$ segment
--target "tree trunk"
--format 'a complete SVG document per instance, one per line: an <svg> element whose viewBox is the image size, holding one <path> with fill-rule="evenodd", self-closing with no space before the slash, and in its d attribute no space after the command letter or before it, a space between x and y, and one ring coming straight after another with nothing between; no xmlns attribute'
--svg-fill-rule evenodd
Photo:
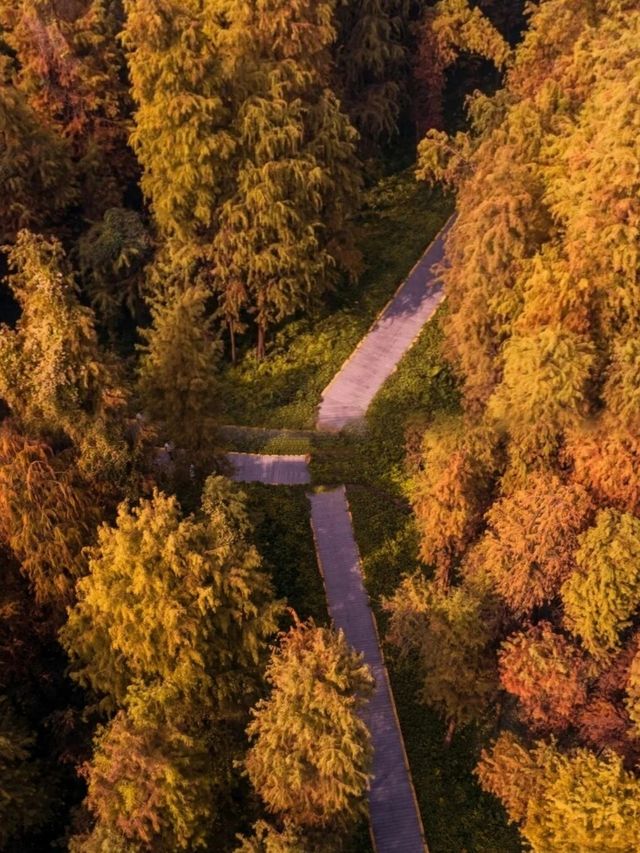
<svg viewBox="0 0 640 853"><path fill-rule="evenodd" d="M230 340L231 352L231 358L232 364L236 365L236 356L237 358L236 350L235 329L233 320L229 319L228 323Z"/></svg>
<svg viewBox="0 0 640 853"><path fill-rule="evenodd" d="M456 730L456 722L452 719L449 723L445 737L445 744L448 748L450 746L454 735Z"/></svg>
<svg viewBox="0 0 640 853"><path fill-rule="evenodd" d="M265 330L264 325L261 321L258 325L257 355L259 361L263 360L265 355Z"/></svg>

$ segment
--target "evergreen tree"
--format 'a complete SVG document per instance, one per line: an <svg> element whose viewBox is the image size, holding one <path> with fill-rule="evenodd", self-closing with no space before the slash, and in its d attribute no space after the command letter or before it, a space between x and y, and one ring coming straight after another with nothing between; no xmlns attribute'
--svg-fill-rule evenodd
<svg viewBox="0 0 640 853"><path fill-rule="evenodd" d="M215 822L218 797L229 783L230 763L211 748L215 736L204 727L186 724L183 710L162 698L161 710L157 709L154 697L141 690L128 698L126 710L120 712L96 733L93 760L83 768L88 784L87 806L98 822L89 836L75 840L78 850L87 853L97 846L97 841L105 836L120 836L137 850L193 850L207 848Z"/></svg>
<svg viewBox="0 0 640 853"><path fill-rule="evenodd" d="M65 210L76 197L76 189L68 144L40 119L28 103L23 93L10 83L10 66L8 58L0 55L0 191L3 201L0 211L0 244L14 239L20 228L42 226Z"/></svg>
<svg viewBox="0 0 640 853"><path fill-rule="evenodd" d="M74 679L104 697L101 704L110 710L122 706L133 682L157 688L155 698L161 703L162 691L180 693L186 703L196 699L206 704L212 717L236 717L255 692L257 676L269 636L275 632L280 606L273 599L270 582L261 570L258 554L247 541L248 521L227 487L214 477L208 483L200 515L183 518L176 499L159 493L133 507L121 504L115 527L103 525L98 532L98 544L89 553L89 573L77 586L78 600L59 636L72 661Z"/></svg>
<svg viewBox="0 0 640 853"><path fill-rule="evenodd" d="M595 656L603 656L620 646L620 633L630 625L640 599L640 519L612 510L602 510L598 515L594 526L580 537L580 547L576 555L578 570L566 581L561 590L566 624L575 636L579 636L585 648Z"/></svg>
<svg viewBox="0 0 640 853"><path fill-rule="evenodd" d="M5 696L0 696L0 844L3 848L27 830L38 828L47 820L50 807L49 798L42 784L43 767L33 757L35 738L28 730L24 723L17 718Z"/></svg>
<svg viewBox="0 0 640 853"><path fill-rule="evenodd" d="M343 634L310 623L295 625L288 633L282 636L267 668L266 679L272 689L269 697L260 701L253 710L254 717L247 730L252 743L245 762L248 776L269 811L278 814L297 828L322 828L325 833L339 831L352 823L364 809L364 799L369 783L371 760L370 735L359 714L373 690L373 679L362 659L347 646Z"/></svg>
<svg viewBox="0 0 640 853"><path fill-rule="evenodd" d="M585 490L579 486L565 485L554 475L539 473L528 478L526 486L495 502L486 516L489 527L474 556L474 560L481 563L493 580L498 591L515 614L526 614L552 600L575 567L574 555L578 545L578 534L588 525L592 511L591 501Z"/></svg>
<svg viewBox="0 0 640 853"><path fill-rule="evenodd" d="M151 237L140 216L137 212L123 208L109 208L102 219L94 223L78 242L79 269L83 285L100 317L113 328L124 306L134 316L138 313L142 299L143 267L150 259L153 248Z"/></svg>
<svg viewBox="0 0 640 853"><path fill-rule="evenodd" d="M329 850L330 840L325 837L325 848L314 847L307 837L298 830L288 825L281 831L265 821L260 820L254 825L254 834L250 837L239 837L240 845L236 848L235 853L320 853L321 849Z"/></svg>
<svg viewBox="0 0 640 853"><path fill-rule="evenodd" d="M480 430L451 418L441 418L428 429L423 438L421 467L411 483L411 498L421 538L421 556L424 562L436 565L441 583L445 586L449 582L452 568L461 558L479 531L490 494L490 487L488 483L497 466L496 437L490 430Z"/></svg>
<svg viewBox="0 0 640 853"><path fill-rule="evenodd" d="M73 438L79 434L91 416L98 414L104 403L105 372L101 361L91 311L80 304L73 275L59 242L22 231L9 255L9 262L14 274L9 279L10 286L22 310L16 329L0 325L0 395L8 404L15 417L27 427L65 433Z"/></svg>
<svg viewBox="0 0 640 853"><path fill-rule="evenodd" d="M124 61L118 39L121 17L119 0L90 0L78 3L60 3L55 0L7 0L0 11L0 21L7 43L15 53L17 62L15 82L45 126L53 127L69 142L82 191L79 199L88 215L101 214L108 206L120 204L128 181L135 177L133 159L127 146L127 122L130 109L128 90L123 73Z"/></svg>
<svg viewBox="0 0 640 853"><path fill-rule="evenodd" d="M353 274L358 268L358 255L353 248L349 217L357 207L361 180L355 154L356 135L330 87L330 50L335 40L334 0L315 2L308 0L240 0L230 37L235 57L234 74L248 76L244 96L240 95L235 124L239 147L239 162L235 190L221 209L219 231L214 241L215 285L220 295L220 311L229 325L233 345L234 330L247 312L254 317L258 331L258 357L264 356L266 329L316 301L332 284L341 269Z"/></svg>
<svg viewBox="0 0 640 853"><path fill-rule="evenodd" d="M73 600L75 582L87 571L83 548L91 542L101 514L88 486L79 475L72 462L55 456L49 446L40 441L30 439L16 431L6 420L0 427L0 537L12 550L29 580L37 603L49 606L59 616Z"/></svg>
<svg viewBox="0 0 640 853"><path fill-rule="evenodd" d="M138 380L138 387L145 409L155 421L163 425L166 435L178 446L187 451L190 461L195 461L198 455L212 450L215 442L215 422L220 405L217 375L220 356L220 349L214 335L211 319L206 316L206 292L198 287L190 287L182 291L173 291L163 298L157 297L151 302L152 326L141 332L145 342L141 349Z"/></svg>
<svg viewBox="0 0 640 853"><path fill-rule="evenodd" d="M481 585L455 588L446 593L433 581L427 581L420 574L404 579L391 598L384 602L384 608L390 615L388 640L399 650L401 656L410 660L416 659L419 669L420 687L418 695L421 702L439 712L449 724L448 740L456 728L479 719L497 694L497 664L489 647L497 632L497 610L490 592Z"/></svg>
<svg viewBox="0 0 640 853"><path fill-rule="evenodd" d="M478 774L483 787L501 798L512 820L520 822L522 835L535 853L630 853L636 850L640 829L640 781L623 767L622 759L609 753L598 757L586 750L576 750L568 755L562 755L554 744L537 743L533 750L527 750L511 735L502 735L489 753L484 753L478 769Z"/></svg>
<svg viewBox="0 0 640 853"><path fill-rule="evenodd" d="M365 145L387 140L397 133L400 111L407 94L403 89L408 62L403 4L394 0L349 0L338 5L337 12L339 24L337 52L337 73L342 99L353 123L360 133Z"/></svg>
<svg viewBox="0 0 640 853"><path fill-rule="evenodd" d="M125 0L126 20L122 37L126 49L133 98L136 104L135 125L131 141L143 171L141 186L150 203L157 226L163 235L174 240L178 247L190 249L200 255L215 229L217 210L230 182L231 160L237 145L228 128L231 116L227 80L223 65L222 43L225 37L227 0Z"/></svg>

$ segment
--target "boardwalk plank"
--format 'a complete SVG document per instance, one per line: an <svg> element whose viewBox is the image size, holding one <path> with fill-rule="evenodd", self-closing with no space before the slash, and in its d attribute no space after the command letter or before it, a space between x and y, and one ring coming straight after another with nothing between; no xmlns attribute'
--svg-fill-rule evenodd
<svg viewBox="0 0 640 853"><path fill-rule="evenodd" d="M371 829L377 853L423 853L426 849L422 825L416 802L398 723L373 615L363 581L359 553L354 537L345 489L341 487L334 490L310 495L312 522L320 566L323 574L330 614L337 628L341 628L351 646L362 653L376 680L376 689L364 716L371 731L374 750L373 778L369 799Z"/></svg>

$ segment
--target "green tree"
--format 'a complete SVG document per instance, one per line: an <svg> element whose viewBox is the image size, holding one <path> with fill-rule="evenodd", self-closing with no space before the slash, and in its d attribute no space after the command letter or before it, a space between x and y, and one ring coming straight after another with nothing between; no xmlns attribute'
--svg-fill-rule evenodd
<svg viewBox="0 0 640 853"><path fill-rule="evenodd" d="M267 668L266 679L272 689L269 697L258 702L247 732L252 742L244 764L251 783L270 811L290 821L294 827L339 831L352 823L365 808L364 800L369 784L371 761L370 735L359 714L373 690L373 678L363 659L349 648L342 633L310 624L298 623L286 634L282 636Z"/></svg>
<svg viewBox="0 0 640 853"><path fill-rule="evenodd" d="M449 724L448 740L452 737L455 728L479 719L497 694L498 680L496 661L490 647L497 633L497 610L490 592L481 585L456 587L445 593L436 582L426 580L421 574L405 578L391 598L384 601L384 609L390 614L388 639L405 659L417 662L420 686L418 695L421 702L437 711Z"/></svg>
<svg viewBox="0 0 640 853"><path fill-rule="evenodd" d="M579 637L586 649L599 658L619 647L621 632L630 625L640 599L640 520L628 514L622 514L614 510L602 510L597 516L595 524L580 537L580 546L576 556L578 569L564 584L561 590L566 624L573 634Z"/></svg>
<svg viewBox="0 0 640 853"><path fill-rule="evenodd" d="M363 141L369 145L388 140L397 133L399 115L408 92L403 90L409 58L407 54L405 24L402 3L379 0L351 0L338 5L337 12L339 26L337 50L337 74L341 97L353 123L360 133Z"/></svg>
<svg viewBox="0 0 640 853"><path fill-rule="evenodd" d="M140 306L144 264L150 260L153 248L151 237L141 217L137 212L123 208L109 208L102 219L94 223L78 242L79 269L84 287L101 318L110 326L114 326L124 305L134 317Z"/></svg>
<svg viewBox="0 0 640 853"><path fill-rule="evenodd" d="M239 144L239 162L235 189L220 211L220 227L214 242L215 286L219 292L220 310L232 332L247 312L255 318L258 331L258 357L264 356L266 329L316 301L335 281L338 271L357 272L360 259L352 244L350 217L357 207L360 189L360 171L355 155L356 134L330 87L330 50L335 40L334 0L314 2L307 0L240 0L231 33L236 76L248 79L244 93L241 86L234 128Z"/></svg>
<svg viewBox="0 0 640 853"><path fill-rule="evenodd" d="M140 348L141 354L138 375L138 387L145 409L155 421L162 424L167 435L178 446L189 452L190 457L212 450L215 442L216 416L220 407L217 373L219 368L220 348L213 331L212 321L206 314L206 292L198 287L190 287L182 291L173 291L164 298L156 297L151 303L152 327L141 332L145 342Z"/></svg>

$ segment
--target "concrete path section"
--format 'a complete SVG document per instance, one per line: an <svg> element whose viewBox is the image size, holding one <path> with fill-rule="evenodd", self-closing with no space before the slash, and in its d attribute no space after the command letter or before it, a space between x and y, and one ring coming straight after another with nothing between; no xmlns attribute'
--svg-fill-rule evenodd
<svg viewBox="0 0 640 853"><path fill-rule="evenodd" d="M307 456L279 455L263 455L243 453L229 453L225 456L231 464L233 470L232 479L238 482L257 482L269 485L305 485L311 482L308 460Z"/></svg>
<svg viewBox="0 0 640 853"><path fill-rule="evenodd" d="M371 731L374 750L373 777L370 794L370 821L376 853L426 853L424 833L413 788L401 734L373 615L362 578L360 558L354 536L345 488L310 495L312 522L319 562L324 579L330 614L336 626L342 629L350 645L363 654L375 677L376 689L367 709L365 719Z"/></svg>
<svg viewBox="0 0 640 853"><path fill-rule="evenodd" d="M317 429L332 432L361 423L371 402L442 301L443 291L435 269L443 259L445 238L452 223L451 219L427 250L364 339L323 393L317 420Z"/></svg>

